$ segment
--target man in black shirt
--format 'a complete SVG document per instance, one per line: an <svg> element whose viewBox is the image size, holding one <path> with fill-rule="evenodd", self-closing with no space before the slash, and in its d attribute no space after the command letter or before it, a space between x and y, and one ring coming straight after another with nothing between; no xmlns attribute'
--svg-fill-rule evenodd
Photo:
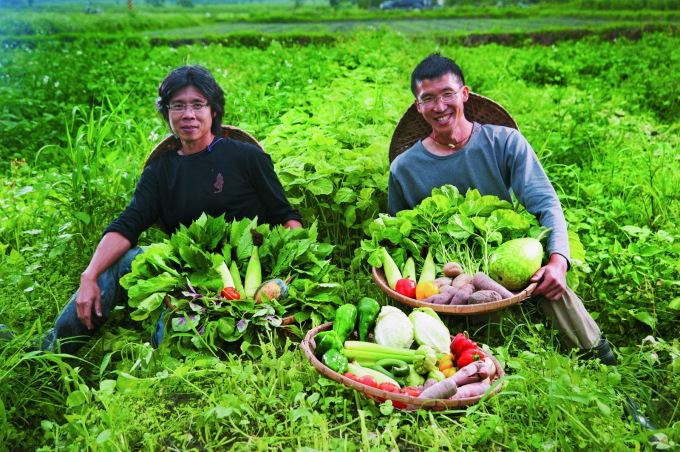
<svg viewBox="0 0 680 452"><path fill-rule="evenodd" d="M74 353L100 329L124 292L119 283L120 277L129 272L134 257L144 251L136 246L139 235L158 221L171 234L182 224L187 226L204 212L215 217L224 213L227 220L257 217L260 223L281 224L288 228L301 228L301 216L288 202L269 156L256 146L221 137L221 122L224 112L224 96L222 90L208 71L200 66L182 66L169 73L159 87L159 96L156 102L158 109L181 144L181 148L163 154L149 162L142 173L132 200L122 214L108 225L88 267L82 274L80 287L59 315L54 327L42 338L42 350L53 350L58 339L63 353Z"/></svg>

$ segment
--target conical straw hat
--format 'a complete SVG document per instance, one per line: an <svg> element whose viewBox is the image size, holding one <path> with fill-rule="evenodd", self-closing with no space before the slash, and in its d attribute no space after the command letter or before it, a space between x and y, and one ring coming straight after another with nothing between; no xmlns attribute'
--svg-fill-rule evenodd
<svg viewBox="0 0 680 452"><path fill-rule="evenodd" d="M390 163L399 155L411 147L418 141L426 137L432 133L432 128L418 111L416 105L412 103L401 118L396 127L391 140L389 151L389 157ZM470 121L482 124L491 124L509 127L519 130L517 123L509 113L499 104L490 99L470 91L468 99L465 103L464 110L465 117Z"/></svg>
<svg viewBox="0 0 680 452"><path fill-rule="evenodd" d="M173 135L167 135L151 152L145 161L144 168L154 159L170 151L179 149L181 146L179 139ZM263 146L251 135L247 132L237 127L226 125L222 125L222 137L228 138L253 145L264 151Z"/></svg>

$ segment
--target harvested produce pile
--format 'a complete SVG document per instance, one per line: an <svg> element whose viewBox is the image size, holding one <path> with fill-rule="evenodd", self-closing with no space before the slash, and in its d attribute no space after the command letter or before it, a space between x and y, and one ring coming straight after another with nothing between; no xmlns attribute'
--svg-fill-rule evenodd
<svg viewBox="0 0 680 452"><path fill-rule="evenodd" d="M314 355L333 371L355 382L391 393L400 394L423 399L442 399L457 400L481 396L487 392L496 373L495 365L486 352L479 349L476 343L470 340L466 333L458 333L452 341L447 328L431 308L414 309L408 316L399 309L391 306L380 307L374 299L363 298L357 307L347 304L338 308L332 330L320 332L314 337L315 345ZM405 402L393 400L392 405L397 408L409 407ZM374 331L373 336L375 342L368 342L370 329ZM347 340L355 336L360 340ZM418 348L412 348L414 341Z"/></svg>
<svg viewBox="0 0 680 452"><path fill-rule="evenodd" d="M527 286L531 277L541 266L543 251L540 241L550 230L538 225L534 216L519 206L515 208L509 203L494 196L481 196L477 190L471 190L463 197L455 187L447 185L433 190L432 195L413 209L399 212L396 218L383 214L370 225L371 240L362 240L362 254L374 267L383 267L390 288L407 297L438 305L459 305L487 303L509 298L514 295L508 290L520 290ZM421 265L420 277L416 285L416 261ZM437 278L439 268L445 276Z"/></svg>
<svg viewBox="0 0 680 452"><path fill-rule="evenodd" d="M272 228L266 224L257 226L257 220L245 219L226 224L223 217L213 218L204 214L187 228L183 226L169 239L151 246L133 261L132 271L121 279L121 285L128 290L130 306L136 309L130 314L134 320L155 319L169 306L174 311L165 318L167 336L163 343L174 344L181 354L187 355L198 349L218 346L223 343L242 340L241 349L252 355L258 355L258 348L249 348L259 330L281 326L282 317L293 315L298 323L312 317L315 322L333 318L335 304L340 304L337 294L338 284L323 283L332 267L328 258L333 249L332 245L318 243L316 222L308 229L302 228L290 230L279 226ZM262 282L262 274L267 275L268 281Z"/></svg>

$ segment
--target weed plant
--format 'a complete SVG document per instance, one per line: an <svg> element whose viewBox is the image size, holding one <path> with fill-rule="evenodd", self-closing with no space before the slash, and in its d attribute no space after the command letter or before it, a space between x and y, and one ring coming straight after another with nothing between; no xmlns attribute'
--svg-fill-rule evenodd
<svg viewBox="0 0 680 452"><path fill-rule="evenodd" d="M315 450L626 450L646 447L646 435L623 414L624 395L634 394L650 417L678 444L680 376L680 283L678 212L680 178L677 125L680 109L677 79L679 38L671 33L648 34L640 40L564 42L551 47L487 45L469 49L380 31L357 33L328 44L301 47L274 40L260 48L194 44L175 48L81 40L0 49L0 105L7 134L0 145L2 180L0 187L0 321L24 333L0 351L0 448L15 450ZM452 332L466 329L489 346L508 372L507 385L493 400L458 411L407 413L371 401L318 375L301 354L295 337L278 350L265 342L262 359L254 362L232 354L223 360L198 356L180 362L146 344L150 328L128 321L129 311L121 306L107 325L77 357L21 352L20 346L52 322L75 289L103 229L128 203L147 154L168 131L153 109L157 84L171 68L189 62L208 67L225 90L227 105L224 122L244 128L261 141L273 160L291 202L302 212L305 224L317 219L321 238L338 246L334 259L347 303L368 295L390 304L370 280L365 264L353 258L369 222L386 209L389 140L399 118L411 101L409 73L417 62L432 51L441 51L461 63L470 89L500 102L513 116L537 152L562 201L570 230L579 234L586 252L584 262L574 262L585 304L616 348L620 365L614 368L577 360L572 351L560 348L550 325L529 302L489 321L446 317ZM141 244L156 241L162 234L154 229L142 237Z"/></svg>

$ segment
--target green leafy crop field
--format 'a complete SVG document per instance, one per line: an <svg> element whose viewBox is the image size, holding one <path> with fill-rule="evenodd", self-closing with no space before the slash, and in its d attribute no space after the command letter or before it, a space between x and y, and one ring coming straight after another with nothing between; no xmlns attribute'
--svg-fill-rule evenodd
<svg viewBox="0 0 680 452"><path fill-rule="evenodd" d="M384 30L345 33L330 42L302 46L280 37L261 36L258 47L226 44L152 45L149 40L96 38L6 43L0 50L0 157L0 322L21 333L13 345L0 348L0 450L197 451L250 450L495 450L645 450L647 434L625 415L623 400L633 395L649 418L667 433L669 449L680 443L680 227L680 138L679 38L673 30L643 34L639 40L589 38L546 46L488 44L469 48L421 35L417 37ZM579 234L586 257L574 265L584 303L616 349L620 365L615 368L577 359L573 350L561 349L548 322L531 302L503 311L503 315L483 322L447 316L451 330L466 330L489 347L508 372L507 386L491 401L456 411L407 413L370 400L317 374L299 349L300 336L263 332L259 356L198 354L182 360L149 347L152 321L134 322L126 306L114 311L111 322L77 355L24 353L19 345L50 326L75 289L104 228L129 202L147 154L169 130L153 109L158 83L174 66L189 63L208 67L226 92L225 123L241 127L257 138L271 156L290 202L301 211L305 226L317 221L319 241L333 245L331 280L340 282L342 302L355 303L364 295L391 304L372 281L360 248L370 222L386 209L389 141L397 121L411 102L410 72L421 59L436 50L458 61L471 90L500 102L513 116L538 155L560 197L570 231ZM164 234L155 228L141 236L142 245L160 241ZM314 316L297 327L304 332L320 320Z"/></svg>

